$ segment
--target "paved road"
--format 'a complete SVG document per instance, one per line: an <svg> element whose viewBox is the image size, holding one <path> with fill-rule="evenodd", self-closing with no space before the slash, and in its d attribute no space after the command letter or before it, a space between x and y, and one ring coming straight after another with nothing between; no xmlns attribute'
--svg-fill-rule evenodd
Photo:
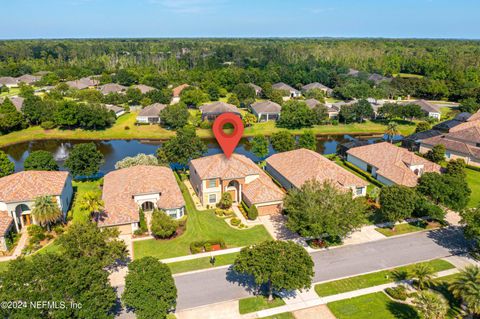
<svg viewBox="0 0 480 319"><path fill-rule="evenodd" d="M313 253L312 257L315 263L315 273L314 282L329 280L402 265L462 253L466 244L460 230L451 228L436 231L419 233L362 244L354 245ZM246 297L250 295L248 281L227 269L218 269L198 273L176 276L175 280L178 291L177 310L182 310L219 302Z"/></svg>

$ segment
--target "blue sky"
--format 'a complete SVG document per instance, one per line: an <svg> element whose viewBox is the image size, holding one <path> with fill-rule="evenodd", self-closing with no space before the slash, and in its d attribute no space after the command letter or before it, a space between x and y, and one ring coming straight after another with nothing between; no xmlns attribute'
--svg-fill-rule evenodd
<svg viewBox="0 0 480 319"><path fill-rule="evenodd" d="M269 0L0 0L0 39L25 38L149 37L406 37L429 38L480 38L480 23L478 22L480 10L480 1L476 0L328 0Z"/></svg>

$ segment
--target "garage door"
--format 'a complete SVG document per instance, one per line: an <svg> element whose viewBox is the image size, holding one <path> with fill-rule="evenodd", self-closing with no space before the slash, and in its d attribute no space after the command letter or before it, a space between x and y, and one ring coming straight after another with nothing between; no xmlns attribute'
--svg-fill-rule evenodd
<svg viewBox="0 0 480 319"><path fill-rule="evenodd" d="M280 204L271 204L273 205L259 206L257 208L259 215L259 216L272 215L276 214L280 214L282 210Z"/></svg>

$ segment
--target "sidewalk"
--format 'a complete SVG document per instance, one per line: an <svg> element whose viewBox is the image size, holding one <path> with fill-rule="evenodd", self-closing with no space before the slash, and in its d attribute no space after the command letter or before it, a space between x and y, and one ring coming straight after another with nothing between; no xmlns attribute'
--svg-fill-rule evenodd
<svg viewBox="0 0 480 319"><path fill-rule="evenodd" d="M171 263L175 262L186 261L195 259L200 258L215 256L227 254L239 252L242 248L243 247L235 247L237 248L233 248L215 251L195 254L176 257L165 259L160 260L161 262L166 263Z"/></svg>
<svg viewBox="0 0 480 319"><path fill-rule="evenodd" d="M358 297L364 295L382 291L387 288L391 288L403 284L410 284L409 281L401 281L399 282L394 282L366 288L343 293L324 297L319 297L316 293L313 287L310 290L297 293L296 297L289 299L284 299L286 305L256 312L254 316L242 317L243 319L252 318L259 318L271 316L287 312L291 312L327 304L336 301ZM442 277L457 273L460 271L455 268L436 273L436 277Z"/></svg>

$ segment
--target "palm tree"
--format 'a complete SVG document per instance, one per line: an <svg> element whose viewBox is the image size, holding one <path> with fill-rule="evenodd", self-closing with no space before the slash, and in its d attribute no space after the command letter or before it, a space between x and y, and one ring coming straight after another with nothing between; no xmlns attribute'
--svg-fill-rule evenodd
<svg viewBox="0 0 480 319"><path fill-rule="evenodd" d="M35 199L34 207L32 211L32 214L35 220L42 226L47 226L48 230L50 230L50 224L55 222L61 218L62 213L58 204L55 198L51 196L40 196Z"/></svg>
<svg viewBox="0 0 480 319"><path fill-rule="evenodd" d="M414 282L418 289L422 290L429 286L433 277L434 272L433 268L426 264L418 264L413 268L410 275L414 280Z"/></svg>
<svg viewBox="0 0 480 319"><path fill-rule="evenodd" d="M446 299L441 295L432 291L421 291L416 297L413 301L413 303L421 314L424 319L444 319L449 309L449 305Z"/></svg>
<svg viewBox="0 0 480 319"><path fill-rule="evenodd" d="M387 130L385 132L388 136L391 144L392 142L393 144L393 140L394 136L399 134L398 125L398 123L391 121L393 122L389 122L387 126Z"/></svg>
<svg viewBox="0 0 480 319"><path fill-rule="evenodd" d="M104 203L103 202L100 198L100 194L96 192L88 192L84 193L79 202L78 207L83 211L87 212L89 215L100 212L103 208Z"/></svg>
<svg viewBox="0 0 480 319"><path fill-rule="evenodd" d="M476 266L466 267L463 271L462 270L455 281L451 284L449 288L455 297L461 299L467 310L471 315L480 315L480 267Z"/></svg>

